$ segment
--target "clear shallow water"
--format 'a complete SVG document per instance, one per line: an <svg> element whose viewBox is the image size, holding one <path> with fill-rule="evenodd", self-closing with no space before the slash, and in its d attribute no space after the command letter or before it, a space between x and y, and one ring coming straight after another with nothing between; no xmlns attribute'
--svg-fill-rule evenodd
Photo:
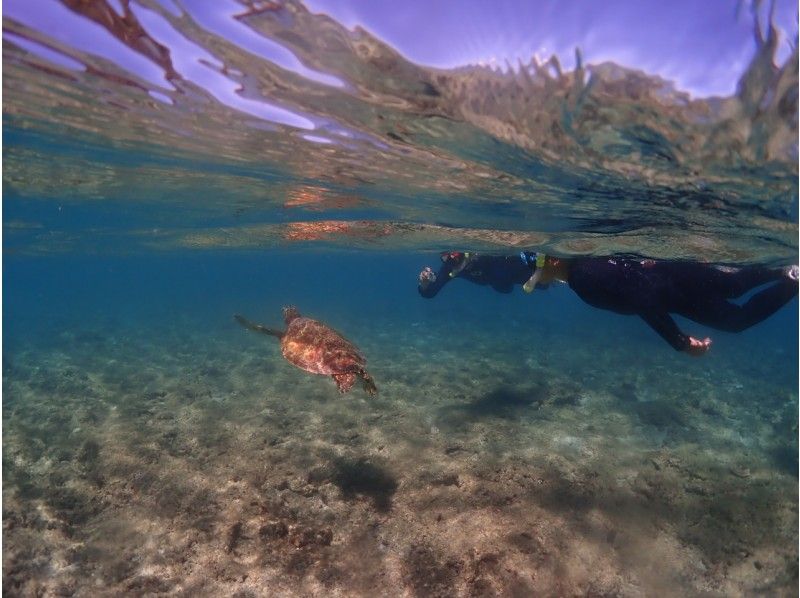
<svg viewBox="0 0 800 598"><path fill-rule="evenodd" d="M167 54L113 20L124 56L109 53L95 25L94 51L81 44L76 12L61 15L73 37L23 21L17 8L4 14L3 461L4 589L13 595L496 595L791 595L797 587L797 300L750 331L730 335L680 321L687 332L716 340L711 353L698 360L674 352L637 319L591 309L564 287L505 296L455 280L432 302L418 297L415 278L423 265L437 266L437 249L464 247L502 252L531 247L566 255L619 253L739 263L789 264L796 259L796 53L773 69L770 49L746 71L738 97L684 98L656 76L607 64L586 67L589 74L501 73L482 68L436 69L411 64L374 38L292 4L213 24L196 11L141 1L130 10ZM343 332L361 348L381 394L370 400L359 387L341 397L330 380L305 374L283 361L274 340L246 332L231 319L235 312L274 327L287 303ZM163 34L166 23L230 68L219 76L241 83L239 97L205 78L215 61ZM257 59L243 44L279 44L293 54ZM18 37L49 44L61 58L31 51ZM241 98L292 112L240 104ZM581 76L596 82L574 94Z"/></svg>
<svg viewBox="0 0 800 598"><path fill-rule="evenodd" d="M159 592L196 595L339 594L375 595L387 583L412 595L599 591L627 595L708 591L726 595L763 591L788 594L796 584L797 392L796 302L759 327L734 336L687 324L689 331L716 339L712 354L696 361L674 352L638 320L597 311L579 302L567 288L506 296L456 280L433 302L416 295L416 270L435 254L328 252L212 252L118 258L6 256L4 264L4 562L7 587L23 595L36 587L78 595ZM236 311L267 325L280 325L280 306L290 303L338 328L361 347L381 394L372 400L358 387L341 397L330 380L301 372L283 361L272 339L244 331L231 318Z"/></svg>

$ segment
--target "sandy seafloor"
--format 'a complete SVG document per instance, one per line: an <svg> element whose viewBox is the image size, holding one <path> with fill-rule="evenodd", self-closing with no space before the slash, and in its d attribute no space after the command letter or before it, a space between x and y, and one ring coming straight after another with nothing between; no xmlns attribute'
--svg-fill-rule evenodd
<svg viewBox="0 0 800 598"><path fill-rule="evenodd" d="M457 280L432 302L415 296L416 270L436 256L249 256L234 266L234 257L170 259L72 264L68 258L6 259L4 278L3 433L3 594L11 596L630 596L706 596L798 595L797 301L757 329L738 335L714 333L714 351L701 361L676 354L638 321L594 310L574 300L567 288L504 297ZM235 310L269 326L279 325L281 304L289 302L340 330L363 349L381 394L372 400L358 387L342 397L329 379L304 373L282 360L275 340L239 328L230 317Z"/></svg>

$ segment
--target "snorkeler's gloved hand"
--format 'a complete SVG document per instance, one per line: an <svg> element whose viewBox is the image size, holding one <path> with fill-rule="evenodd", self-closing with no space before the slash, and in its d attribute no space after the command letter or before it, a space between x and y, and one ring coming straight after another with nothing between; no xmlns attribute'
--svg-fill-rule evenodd
<svg viewBox="0 0 800 598"><path fill-rule="evenodd" d="M701 356L708 352L713 341L708 337L701 341L700 340L690 336L689 339L690 345L684 350L689 354L696 357Z"/></svg>
<svg viewBox="0 0 800 598"><path fill-rule="evenodd" d="M420 286L424 289L430 284L436 282L436 275L430 267L426 267L419 273L419 282Z"/></svg>

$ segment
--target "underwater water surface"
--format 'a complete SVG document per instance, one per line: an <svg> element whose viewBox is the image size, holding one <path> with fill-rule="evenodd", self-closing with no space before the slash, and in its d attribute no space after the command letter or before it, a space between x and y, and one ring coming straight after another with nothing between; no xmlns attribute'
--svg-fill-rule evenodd
<svg viewBox="0 0 800 598"><path fill-rule="evenodd" d="M738 68L733 78L703 54L700 75L685 54L641 62L608 44L623 27L624 4L595 15L595 36L567 25L587 20L565 4L506 5L491 17L463 9L468 24L485 19L483 35L469 38L438 8L398 11L391 20L360 4L277 2L83 2L6 2L3 20L3 593L12 596L795 596L798 582L798 299L742 333L725 333L676 317L686 333L715 342L700 359L676 352L639 319L589 307L565 285L507 294L454 279L432 301L419 297L418 273L450 248L510 255L526 248L564 257L611 255L778 268L797 263L797 24L790 6L732 3L728 12L701 14L683 38L692 53L717 51ZM282 308L290 305L342 333L361 350L379 393L371 398L359 385L341 395L330 378L301 371L283 359L277 339L241 328L233 314L282 331ZM506 27L515 46L507 65L458 63L496 52L492 27ZM689 43L711 25L743 41ZM546 57L534 39L559 14ZM416 47L405 37L426 12L437 28L421 29ZM461 42L434 55L436 34Z"/></svg>

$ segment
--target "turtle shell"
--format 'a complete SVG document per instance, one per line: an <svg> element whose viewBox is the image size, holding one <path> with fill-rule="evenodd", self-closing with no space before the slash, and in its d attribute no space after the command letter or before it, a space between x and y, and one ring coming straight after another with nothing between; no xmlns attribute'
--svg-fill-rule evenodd
<svg viewBox="0 0 800 598"><path fill-rule="evenodd" d="M295 366L311 373L329 375L350 372L353 366L365 366L366 360L356 346L330 327L314 319L303 317L296 317L290 321L284 334L281 339L281 351L284 358Z"/></svg>

